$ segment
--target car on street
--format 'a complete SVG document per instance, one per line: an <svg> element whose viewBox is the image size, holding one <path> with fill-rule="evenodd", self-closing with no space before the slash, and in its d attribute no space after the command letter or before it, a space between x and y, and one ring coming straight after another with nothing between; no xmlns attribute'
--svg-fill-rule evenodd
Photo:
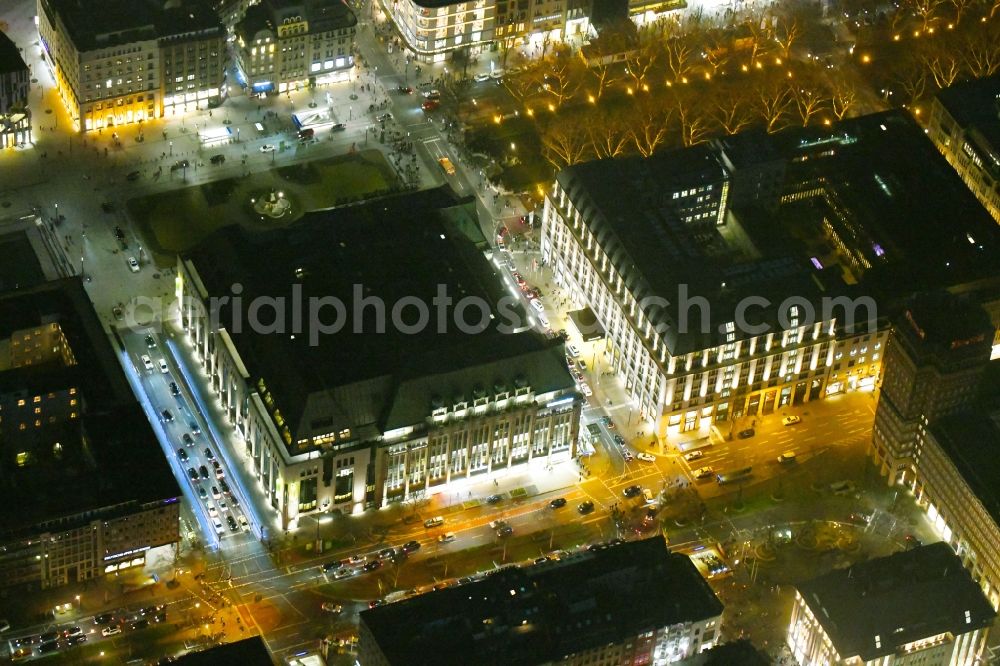
<svg viewBox="0 0 1000 666"><path fill-rule="evenodd" d="M136 621L131 624L130 627L131 630L139 630L147 628L149 625L149 620L144 618Z"/></svg>
<svg viewBox="0 0 1000 666"><path fill-rule="evenodd" d="M272 144L264 144L258 149L262 153L270 153L275 151L276 147Z"/></svg>
<svg viewBox="0 0 1000 666"><path fill-rule="evenodd" d="M747 439L753 437L755 434L755 430L752 428L739 431L738 436L739 439Z"/></svg>
<svg viewBox="0 0 1000 666"><path fill-rule="evenodd" d="M494 530L499 528L507 524L507 521L503 519L495 519L489 523L489 527Z"/></svg>
<svg viewBox="0 0 1000 666"><path fill-rule="evenodd" d="M44 642L39 646L38 650L39 654L46 654L57 650L62 646L58 640L52 640L50 641Z"/></svg>
<svg viewBox="0 0 1000 666"><path fill-rule="evenodd" d="M499 81L504 74L504 69L496 69L490 73L490 78Z"/></svg>
<svg viewBox="0 0 1000 666"><path fill-rule="evenodd" d="M503 496L498 494L494 494L489 496L486 500L488 504L494 504L498 503L503 500Z"/></svg>
<svg viewBox="0 0 1000 666"><path fill-rule="evenodd" d="M845 481L840 481L830 484L830 490L836 495L846 495L854 492L855 488L854 482L843 480Z"/></svg>
<svg viewBox="0 0 1000 666"><path fill-rule="evenodd" d="M390 548L385 548L379 551L379 558L384 559L392 559L396 552L394 548L388 547Z"/></svg>
<svg viewBox="0 0 1000 666"><path fill-rule="evenodd" d="M432 99L426 99L421 105L421 109L426 112L437 110L440 106L440 101Z"/></svg>
<svg viewBox="0 0 1000 666"><path fill-rule="evenodd" d="M392 113L386 112L376 116L375 120L378 122L383 123L393 119Z"/></svg>
<svg viewBox="0 0 1000 666"><path fill-rule="evenodd" d="M334 570L334 579L340 580L348 577L354 574L355 572L354 570L347 568L341 567L341 568Z"/></svg>
<svg viewBox="0 0 1000 666"><path fill-rule="evenodd" d="M447 532L438 536L438 543L449 543L455 541L456 535L452 532Z"/></svg>
<svg viewBox="0 0 1000 666"><path fill-rule="evenodd" d="M456 172L454 165L448 157L442 157L438 159L438 162L443 171L448 175L454 175Z"/></svg>
<svg viewBox="0 0 1000 666"><path fill-rule="evenodd" d="M615 426L613 421L610 416L605 415L600 418L600 423L609 429L613 429Z"/></svg>
<svg viewBox="0 0 1000 666"><path fill-rule="evenodd" d="M241 529L232 515L227 515L226 520L227 520L227 524L231 532L237 532Z"/></svg>
<svg viewBox="0 0 1000 666"><path fill-rule="evenodd" d="M578 349L575 345L570 344L565 346L566 353L569 357L575 359L579 357L580 353Z"/></svg>
<svg viewBox="0 0 1000 666"><path fill-rule="evenodd" d="M620 434L616 433L612 436L616 444L620 446L624 446L625 442L625 441L624 437Z"/></svg>
<svg viewBox="0 0 1000 666"><path fill-rule="evenodd" d="M131 256L127 260L128 268L129 266L130 271L135 273L140 271L140 267L138 262L135 257Z"/></svg>
<svg viewBox="0 0 1000 666"><path fill-rule="evenodd" d="M208 479L209 477L209 473L207 467L204 465L200 465L199 468L199 472L202 479Z"/></svg>
<svg viewBox="0 0 1000 666"><path fill-rule="evenodd" d="M491 78L488 73L481 73L474 75L474 81L479 83L487 81Z"/></svg>
<svg viewBox="0 0 1000 666"><path fill-rule="evenodd" d="M582 393L587 397L593 396L593 391L587 382L581 382L579 386Z"/></svg>
<svg viewBox="0 0 1000 666"><path fill-rule="evenodd" d="M209 447L206 447L203 452L205 457L208 461L212 461L216 458L215 457L213 453Z"/></svg>
<svg viewBox="0 0 1000 666"><path fill-rule="evenodd" d="M217 480L220 479L224 476L224 471L219 461L217 460L211 460Z"/></svg>
<svg viewBox="0 0 1000 666"><path fill-rule="evenodd" d="M94 622L97 625L107 625L112 623L115 619L113 614L109 613L105 613L95 617Z"/></svg>
<svg viewBox="0 0 1000 666"><path fill-rule="evenodd" d="M424 527L429 529L435 527L443 525L445 521L443 517L439 516L435 516L437 517L430 518L424 521Z"/></svg>
<svg viewBox="0 0 1000 666"><path fill-rule="evenodd" d="M170 382L169 386L170 390L172 396L180 396L180 391L178 385L174 382Z"/></svg>
<svg viewBox="0 0 1000 666"><path fill-rule="evenodd" d="M200 486L198 486L198 493L201 499L203 500L207 500L208 498L208 494L204 487Z"/></svg>
<svg viewBox="0 0 1000 666"><path fill-rule="evenodd" d="M308 140L313 138L315 134L315 128L304 128L299 130L297 135L299 140L302 141Z"/></svg>
<svg viewBox="0 0 1000 666"><path fill-rule="evenodd" d="M685 454L684 459L689 462L700 459L704 456L704 452L700 450L696 450Z"/></svg>
<svg viewBox="0 0 1000 666"><path fill-rule="evenodd" d="M440 91L436 89L432 89L422 93L423 97L428 100L439 100L441 96Z"/></svg>
<svg viewBox="0 0 1000 666"><path fill-rule="evenodd" d="M396 87L395 91L401 94L413 94L414 90L413 88L409 86L400 85Z"/></svg>
<svg viewBox="0 0 1000 666"><path fill-rule="evenodd" d="M197 472L194 467L189 467L187 471L189 478L193 481L198 481L199 477Z"/></svg>
<svg viewBox="0 0 1000 666"><path fill-rule="evenodd" d="M157 346L154 337L151 335L146 335L144 339L147 348L152 349Z"/></svg>
<svg viewBox="0 0 1000 666"><path fill-rule="evenodd" d="M625 498L630 498L638 496L642 494L642 488L638 485L632 485L627 487L623 490L623 494Z"/></svg>
<svg viewBox="0 0 1000 666"><path fill-rule="evenodd" d="M241 514L238 518L238 522L242 530L249 530L249 524L245 516Z"/></svg>
<svg viewBox="0 0 1000 666"><path fill-rule="evenodd" d="M377 570L382 567L382 562L378 560L374 560L367 562L363 567L364 572L369 572Z"/></svg>
<svg viewBox="0 0 1000 666"><path fill-rule="evenodd" d="M497 537L503 538L508 537L512 535L513 531L512 527L509 525L503 525L496 531Z"/></svg>
<svg viewBox="0 0 1000 666"><path fill-rule="evenodd" d="M121 633L121 627L117 625L106 626L106 627L102 629L102 636L107 637Z"/></svg>
<svg viewBox="0 0 1000 666"><path fill-rule="evenodd" d="M331 602L325 602L321 604L321 609L325 612L336 614L340 614L343 610L342 605Z"/></svg>
<svg viewBox="0 0 1000 666"><path fill-rule="evenodd" d="M693 476L697 479L701 479L708 478L714 476L714 471L712 467L702 467L697 469L692 472Z"/></svg>
<svg viewBox="0 0 1000 666"><path fill-rule="evenodd" d="M640 452L635 455L640 460L646 462L655 462L656 458L651 454L643 452Z"/></svg>
<svg viewBox="0 0 1000 666"><path fill-rule="evenodd" d="M545 311L544 305L540 299L534 299L530 301L532 307L537 311L541 313Z"/></svg>
<svg viewBox="0 0 1000 666"><path fill-rule="evenodd" d="M224 532L224 528L222 524L218 518L214 518L213 521L213 525L217 534L221 536Z"/></svg>
<svg viewBox="0 0 1000 666"><path fill-rule="evenodd" d="M67 645L70 646L77 645L86 642L88 637L84 634L79 634L68 637L66 640Z"/></svg>
<svg viewBox="0 0 1000 666"><path fill-rule="evenodd" d="M182 436L182 441L186 446L190 447L194 446L194 441L189 433L184 433Z"/></svg>
<svg viewBox="0 0 1000 666"><path fill-rule="evenodd" d="M180 160L175 162L170 168L171 171L174 171L188 168L190 165L188 160L184 159L185 160Z"/></svg>
<svg viewBox="0 0 1000 666"><path fill-rule="evenodd" d="M777 462L782 464L791 463L796 461L796 451L786 451L777 457Z"/></svg>
<svg viewBox="0 0 1000 666"><path fill-rule="evenodd" d="M347 558L346 562L352 565L360 564L365 562L367 558L365 555L355 554Z"/></svg>
<svg viewBox="0 0 1000 666"><path fill-rule="evenodd" d="M631 451L623 447L622 451L622 455L626 463L627 462L632 462L634 459L633 455Z"/></svg>
<svg viewBox="0 0 1000 666"><path fill-rule="evenodd" d="M183 462L188 462L189 457L185 449L179 448L177 451L178 458Z"/></svg>
<svg viewBox="0 0 1000 666"><path fill-rule="evenodd" d="M140 359L144 367L148 371L152 371L154 368L151 358L147 355L141 355Z"/></svg>
<svg viewBox="0 0 1000 666"><path fill-rule="evenodd" d="M139 171L132 171L127 174L126 179L131 182L137 180L140 176L141 175Z"/></svg>
<svg viewBox="0 0 1000 666"><path fill-rule="evenodd" d="M211 489L212 497L217 500L221 499L222 495L217 487L213 485Z"/></svg>
<svg viewBox="0 0 1000 666"><path fill-rule="evenodd" d="M210 161L212 164L219 165L224 163L226 159L225 155L221 154L218 154L211 156Z"/></svg>
<svg viewBox="0 0 1000 666"><path fill-rule="evenodd" d="M165 374L169 372L169 368L165 360L161 358L158 361L158 365L160 372Z"/></svg>
<svg viewBox="0 0 1000 666"><path fill-rule="evenodd" d="M343 131L347 129L347 127L346 123L336 123L330 127L331 132L332 131Z"/></svg>
<svg viewBox="0 0 1000 666"><path fill-rule="evenodd" d="M189 427L192 434L196 436L201 434L201 430L199 426L198 426L196 422L190 422Z"/></svg>
<svg viewBox="0 0 1000 666"><path fill-rule="evenodd" d="M217 509L213 506L208 506L208 512L211 518L216 518L218 517L218 513Z"/></svg>
<svg viewBox="0 0 1000 666"><path fill-rule="evenodd" d="M412 540L403 544L401 548L404 553L411 553L416 551L420 549L421 545L418 541Z"/></svg>
<svg viewBox="0 0 1000 666"><path fill-rule="evenodd" d="M561 508L565 506L567 502L565 498L556 498L552 500L549 504L549 508L556 509Z"/></svg>
<svg viewBox="0 0 1000 666"><path fill-rule="evenodd" d="M788 426L797 424L801 422L801 418L798 416L787 416L782 419L782 423L784 426Z"/></svg>

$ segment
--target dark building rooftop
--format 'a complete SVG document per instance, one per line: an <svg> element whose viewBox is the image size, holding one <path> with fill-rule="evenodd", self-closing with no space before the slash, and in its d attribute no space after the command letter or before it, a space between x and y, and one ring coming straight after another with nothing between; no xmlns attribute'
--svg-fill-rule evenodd
<svg viewBox="0 0 1000 666"><path fill-rule="evenodd" d="M112 517L116 512L134 510L136 505L176 500L180 491L147 418L135 400L124 373L78 277L0 294L0 341L8 340L12 332L57 322L72 354L73 364L45 363L0 369L0 394L24 393L27 397L76 387L81 410L77 419L55 423L24 435L6 436L0 449L0 506L18 508L0 512L0 535L7 537L29 533L48 521L64 520L62 528L95 518L82 515L90 511L101 517Z"/></svg>
<svg viewBox="0 0 1000 666"><path fill-rule="evenodd" d="M236 25L236 32L249 44L257 32L265 29L275 32L282 16L291 10L305 18L308 22L310 32L333 31L357 25L357 17L347 4L341 0L263 0L247 9L242 20Z"/></svg>
<svg viewBox="0 0 1000 666"><path fill-rule="evenodd" d="M5 74L23 71L27 71L27 67L20 52L15 44L4 32L0 31L0 74Z"/></svg>
<svg viewBox="0 0 1000 666"><path fill-rule="evenodd" d="M310 212L289 228L254 234L234 225L215 233L187 255L211 296L229 295L234 284L242 285L241 332L234 326L232 302L220 308L220 323L228 330L256 385L261 378L291 431L293 442L309 429L302 421L313 395L341 414L337 429L369 424L388 429L430 411L429 395L449 401L462 394L471 399L476 384L489 389L499 380L511 389L520 378L538 392L573 387L560 347L525 329L529 322L523 308L504 288L497 269L465 234L454 209L465 207L445 187L338 209ZM284 297L288 304L299 298L306 321L310 298L338 298L345 306L342 329L310 339L308 320L299 334L293 334L292 307L285 308L283 333L255 333L249 329L247 307L258 296ZM392 322L393 305L407 301L425 303L430 314L427 325L411 331ZM464 317L471 325L483 321L485 330L464 332L454 323L455 305L463 299L479 299L496 317L488 320L476 306L466 309ZM418 322L416 305L401 311L404 325ZM321 311L322 322L331 323L339 316L331 306ZM439 287L454 303L446 309L438 310ZM269 323L274 315L268 307L260 319ZM508 311L519 324L507 330ZM383 322L379 323L378 303L384 304Z"/></svg>
<svg viewBox="0 0 1000 666"><path fill-rule="evenodd" d="M557 177L627 285L637 296L656 295L671 301L671 307L646 306L647 316L657 326L674 355L722 342L716 325L733 319L735 305L745 296L763 296L774 304L792 295L814 301L820 297L872 295L882 313L910 293L943 288L980 287L1000 282L1000 229L905 111L891 111L838 122L830 127L792 129L766 135L751 130L728 138L711 147L703 145L644 158L601 160L567 167ZM738 222L721 229L693 228L679 221L665 196L678 181L690 186L722 180L725 160L737 169L731 184L735 189L741 168L754 177L778 177L782 203L776 212L761 204L744 202L737 212ZM683 286L686 297L703 296L711 303L711 330L681 330L679 292ZM755 172L754 165L784 163L784 167ZM773 311L761 313L763 323L774 323Z"/></svg>
<svg viewBox="0 0 1000 666"><path fill-rule="evenodd" d="M475 663L480 666L545 663L604 644L624 640L668 625L705 620L722 614L723 606L686 555L669 553L661 536L641 541L627 542L594 552L585 551L557 562L499 570L483 580L428 593L360 613L362 623L374 638L389 663L404 665L431 664L441 666Z"/></svg>
<svg viewBox="0 0 1000 666"><path fill-rule="evenodd" d="M0 257L16 257L17 261L0 261L0 292L36 286L46 281L43 269L25 230L0 236Z"/></svg>
<svg viewBox="0 0 1000 666"><path fill-rule="evenodd" d="M979 359L984 363L989 359L994 333L994 326L985 310L974 301L942 291L919 294L905 301L902 312L897 318L896 330L904 335L911 354L921 362L945 362L951 360L962 362L966 360Z"/></svg>
<svg viewBox="0 0 1000 666"><path fill-rule="evenodd" d="M252 666L272 666L275 662L271 657L263 640L259 635L238 641L223 644L204 650L188 653L176 659L173 663L183 666L220 666L227 665Z"/></svg>
<svg viewBox="0 0 1000 666"><path fill-rule="evenodd" d="M42 7L48 6L62 17L71 40L79 51L109 48L136 41L152 40L177 34L217 27L221 28L221 21L208 4L194 0L173 5L167 10L164 2L157 0L43 0Z"/></svg>
<svg viewBox="0 0 1000 666"><path fill-rule="evenodd" d="M1000 448L1000 412L993 419L979 412L965 412L942 418L931 424L929 430L935 441L947 455L970 488L996 523L1000 525L1000 457L996 456Z"/></svg>
<svg viewBox="0 0 1000 666"><path fill-rule="evenodd" d="M941 542L875 559L843 570L837 570L799 585L798 590L816 618L823 627L841 658L859 657L865 662L893 654L910 642L948 632L959 634L988 627L996 616L996 612L947 543Z"/></svg>
<svg viewBox="0 0 1000 666"><path fill-rule="evenodd" d="M936 97L952 118L964 128L971 125L990 124L1000 125L1000 74L954 84L940 91Z"/></svg>

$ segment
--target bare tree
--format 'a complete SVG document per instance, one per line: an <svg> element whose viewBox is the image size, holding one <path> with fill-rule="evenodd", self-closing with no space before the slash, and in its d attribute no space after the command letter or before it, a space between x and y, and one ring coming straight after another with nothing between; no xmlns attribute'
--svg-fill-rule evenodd
<svg viewBox="0 0 1000 666"><path fill-rule="evenodd" d="M1000 31L983 26L985 29L977 30L966 37L964 48L964 63L965 67L973 77L980 78L990 76L996 73L1000 68Z"/></svg>
<svg viewBox="0 0 1000 666"><path fill-rule="evenodd" d="M802 30L798 21L795 17L782 17L778 20L774 35L774 39L781 51L782 56L786 59L790 57L793 46L798 39L802 35Z"/></svg>
<svg viewBox="0 0 1000 666"><path fill-rule="evenodd" d="M923 64L915 59L911 59L896 71L895 80L901 88L908 103L912 103L921 99L926 91L928 80L928 69Z"/></svg>
<svg viewBox="0 0 1000 666"><path fill-rule="evenodd" d="M647 76L658 58L658 50L651 45L628 52L625 57L626 71L633 83L636 92L640 91L648 87L647 80Z"/></svg>
<svg viewBox="0 0 1000 666"><path fill-rule="evenodd" d="M945 0L909 0L909 2L900 4L908 4L914 14L921 19L921 31L925 32L932 28L939 18L938 13L942 4L944 4Z"/></svg>
<svg viewBox="0 0 1000 666"><path fill-rule="evenodd" d="M810 87L804 87L792 84L790 88L791 95L802 122L803 127L807 126L815 115L817 114L825 107L827 100L825 96Z"/></svg>
<svg viewBox="0 0 1000 666"><path fill-rule="evenodd" d="M764 122L768 133L773 132L780 129L792 103L792 95L787 85L773 84L768 86L762 86L758 89L755 101L755 110Z"/></svg>
<svg viewBox="0 0 1000 666"><path fill-rule="evenodd" d="M709 133L708 115L699 106L697 102L698 97L696 93L690 94L678 94L675 99L674 106L680 129L682 144L687 147L700 143L705 140Z"/></svg>
<svg viewBox="0 0 1000 666"><path fill-rule="evenodd" d="M628 125L624 118L617 112L603 112L587 124L587 135L590 147L597 158L612 158L623 154L632 140Z"/></svg>
<svg viewBox="0 0 1000 666"><path fill-rule="evenodd" d="M711 116L725 133L730 135L738 133L751 123L751 115L746 96L730 90L727 94L719 96L710 112Z"/></svg>
<svg viewBox="0 0 1000 666"><path fill-rule="evenodd" d="M961 72L961 63L957 55L952 52L940 52L933 54L922 54L921 59L926 69L933 79L938 88L945 88L953 84Z"/></svg>
<svg viewBox="0 0 1000 666"><path fill-rule="evenodd" d="M840 81L832 88L831 103L831 109L837 120L843 120L855 105L857 100L857 95L855 87L851 83L844 81Z"/></svg>
<svg viewBox="0 0 1000 666"><path fill-rule="evenodd" d="M525 71L516 76L508 76L503 78L503 82L508 91L511 95L519 104L524 105L530 97L536 94L541 84L541 78L542 74L541 69L537 66L531 66Z"/></svg>
<svg viewBox="0 0 1000 666"><path fill-rule="evenodd" d="M693 64L692 60L693 48L684 38L677 38L669 41L664 45L664 51L667 61L667 65L674 82L680 81L689 75L693 69Z"/></svg>
<svg viewBox="0 0 1000 666"><path fill-rule="evenodd" d="M630 131L633 142L640 154L645 157L651 156L666 138L670 116L670 109L666 110L655 104L647 103L639 107L630 121Z"/></svg>
<svg viewBox="0 0 1000 666"><path fill-rule="evenodd" d="M556 121L550 122L541 133L542 149L543 156L557 169L581 162L586 154L589 146L587 133L580 122L575 118L562 118Z"/></svg>
<svg viewBox="0 0 1000 666"><path fill-rule="evenodd" d="M956 26L960 24L963 17L967 10L976 4L977 4L977 0L948 0L954 10L954 23Z"/></svg>
<svg viewBox="0 0 1000 666"><path fill-rule="evenodd" d="M557 109L577 92L582 82L582 71L583 63L578 58L572 57L567 53L561 53L546 61L543 76L544 80L543 89L555 99L555 105Z"/></svg>

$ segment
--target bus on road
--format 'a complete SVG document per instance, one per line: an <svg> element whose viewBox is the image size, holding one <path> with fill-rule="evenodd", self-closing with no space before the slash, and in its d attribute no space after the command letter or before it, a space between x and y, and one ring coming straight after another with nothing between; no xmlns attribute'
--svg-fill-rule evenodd
<svg viewBox="0 0 1000 666"><path fill-rule="evenodd" d="M745 479L752 474L752 467L750 466L738 469L722 472L717 474L717 481L719 485L722 485Z"/></svg>

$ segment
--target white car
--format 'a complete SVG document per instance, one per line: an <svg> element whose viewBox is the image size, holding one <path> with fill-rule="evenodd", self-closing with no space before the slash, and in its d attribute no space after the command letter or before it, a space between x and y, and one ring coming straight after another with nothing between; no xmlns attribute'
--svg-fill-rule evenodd
<svg viewBox="0 0 1000 666"><path fill-rule="evenodd" d="M566 353L572 358L578 358L580 355L578 348L574 345L571 344L566 346Z"/></svg>
<svg viewBox="0 0 1000 666"><path fill-rule="evenodd" d="M593 395L593 391L587 382L581 382L579 385L580 390L585 396L589 397Z"/></svg>
<svg viewBox="0 0 1000 666"><path fill-rule="evenodd" d="M488 73L478 73L473 78L475 82L483 82L487 81L491 78Z"/></svg>
<svg viewBox="0 0 1000 666"><path fill-rule="evenodd" d="M530 301L531 305L536 311L540 313L544 313L544 306L540 299L534 299Z"/></svg>
<svg viewBox="0 0 1000 666"><path fill-rule="evenodd" d="M349 577L355 573L355 571L351 569L347 568L339 568L334 573L334 578L339 580L345 578Z"/></svg>
<svg viewBox="0 0 1000 666"><path fill-rule="evenodd" d="M448 543L452 542L457 538L453 532L448 532L443 534L438 537L438 541L441 543Z"/></svg>
<svg viewBox="0 0 1000 666"><path fill-rule="evenodd" d="M640 452L635 455L639 460L647 462L655 462L656 458L651 454L643 452Z"/></svg>
<svg viewBox="0 0 1000 666"><path fill-rule="evenodd" d="M274 145L270 144L264 144L259 149L261 153L267 153L274 152L276 149Z"/></svg>
<svg viewBox="0 0 1000 666"><path fill-rule="evenodd" d="M118 625L112 625L104 628L101 630L102 636L107 637L121 633L121 627Z"/></svg>
<svg viewBox="0 0 1000 666"><path fill-rule="evenodd" d="M213 524L217 534L221 535L224 533L224 529L222 524L218 519L214 519Z"/></svg>
<svg viewBox="0 0 1000 666"><path fill-rule="evenodd" d="M136 258L130 255L127 260L128 265L131 272L139 272L140 268L139 264Z"/></svg>
<svg viewBox="0 0 1000 666"><path fill-rule="evenodd" d="M798 416L787 416L782 419L782 423L784 426L788 426L797 424L801 422L801 418Z"/></svg>
<svg viewBox="0 0 1000 666"><path fill-rule="evenodd" d="M151 371L155 369L152 362L148 355L143 355L140 357L144 367L147 371Z"/></svg>
<svg viewBox="0 0 1000 666"><path fill-rule="evenodd" d="M699 450L695 450L697 451L692 451L684 455L684 459L689 462L700 459L704 456L704 452Z"/></svg>
<svg viewBox="0 0 1000 666"><path fill-rule="evenodd" d="M320 606L323 611L335 614L340 614L343 609L342 605L331 602L325 602Z"/></svg>
<svg viewBox="0 0 1000 666"><path fill-rule="evenodd" d="M169 373L169 369L165 359L158 359L158 365L161 372L165 374Z"/></svg>
<svg viewBox="0 0 1000 666"><path fill-rule="evenodd" d="M710 477L714 475L714 470L710 467L703 467L697 469L692 472L693 476L697 479L701 479Z"/></svg>
<svg viewBox="0 0 1000 666"><path fill-rule="evenodd" d="M441 95L440 91L436 89L433 89L422 93L424 98L430 100L439 100Z"/></svg>
<svg viewBox="0 0 1000 666"><path fill-rule="evenodd" d="M247 530L249 529L249 525L247 520L245 516L241 514L237 519L239 524L242 529Z"/></svg>
<svg viewBox="0 0 1000 666"><path fill-rule="evenodd" d="M209 506L208 509L208 513L212 518L216 518L218 517L218 513L217 509L213 506Z"/></svg>

